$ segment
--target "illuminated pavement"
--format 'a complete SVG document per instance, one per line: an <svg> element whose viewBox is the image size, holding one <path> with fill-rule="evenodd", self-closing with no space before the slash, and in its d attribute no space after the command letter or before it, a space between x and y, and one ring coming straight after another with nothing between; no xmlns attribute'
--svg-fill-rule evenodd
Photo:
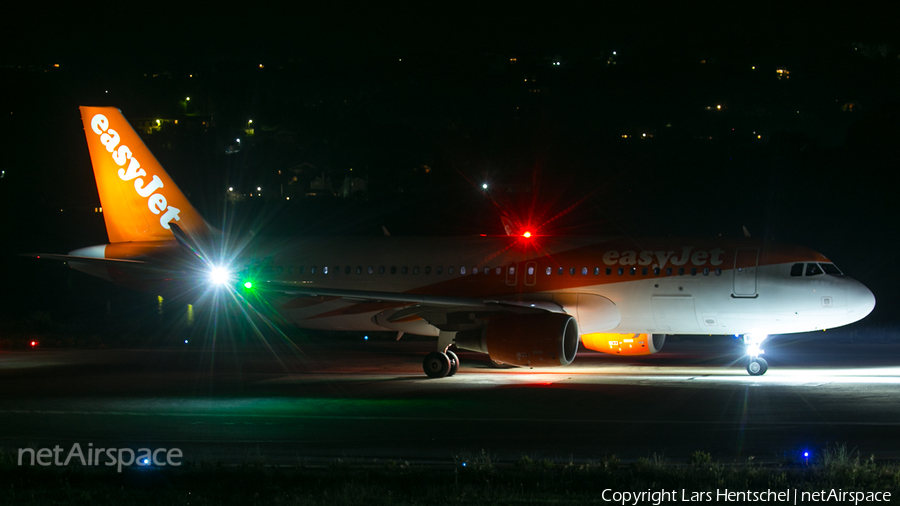
<svg viewBox="0 0 900 506"><path fill-rule="evenodd" d="M758 461L782 460L784 454L807 448L814 452L829 443L844 443L866 455L900 459L900 343L863 344L798 342L766 345L770 369L764 377L748 377L741 362L730 365L739 350L728 338L709 344L694 342L667 343L664 353L635 360L581 352L572 367L539 371L489 369L483 355L461 354L463 367L456 377L429 381L421 371L421 356L433 346L427 342L347 342L304 346L305 355L264 351L210 353L191 348L145 351L48 351L0 353L0 446L12 449L33 444L70 446L74 441L99 447L182 447L186 459L237 462L260 458L269 463L319 462L336 458L448 461L458 454L486 452L502 459L515 460L521 456L586 459L614 454L628 460L657 453L678 461L696 450L709 451L720 461L753 457Z"/></svg>

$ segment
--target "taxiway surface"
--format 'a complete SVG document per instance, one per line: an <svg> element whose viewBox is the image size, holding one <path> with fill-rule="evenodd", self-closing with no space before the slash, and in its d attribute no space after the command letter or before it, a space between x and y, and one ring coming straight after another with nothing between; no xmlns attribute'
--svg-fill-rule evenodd
<svg viewBox="0 0 900 506"><path fill-rule="evenodd" d="M492 369L483 356L461 352L462 368L457 376L435 380L423 376L420 358L434 346L431 341L351 341L307 343L301 351L237 350L212 352L203 346L156 350L39 350L24 352L0 352L0 445L8 449L93 443L94 447L182 448L186 460L237 462L260 460L270 464L377 459L444 462L484 453L505 461L521 458L592 459L614 454L626 460L658 454L674 460L685 459L695 450L709 451L716 460L777 461L803 449L816 452L833 443L883 458L900 458L900 343L859 343L817 339L813 336L766 345L770 369L764 377L749 377L739 359L740 347L730 339L670 342L661 354L631 359L581 351L572 367L542 370Z"/></svg>

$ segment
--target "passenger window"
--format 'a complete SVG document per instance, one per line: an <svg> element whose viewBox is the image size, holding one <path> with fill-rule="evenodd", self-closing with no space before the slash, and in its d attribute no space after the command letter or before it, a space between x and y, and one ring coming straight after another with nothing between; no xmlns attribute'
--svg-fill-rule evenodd
<svg viewBox="0 0 900 506"><path fill-rule="evenodd" d="M563 267L559 267L558 270L558 275L563 275L564 271L564 269Z"/></svg>
<svg viewBox="0 0 900 506"><path fill-rule="evenodd" d="M448 273L449 275L453 275L455 272L455 267L451 266L449 267L448 268Z"/></svg>
<svg viewBox="0 0 900 506"><path fill-rule="evenodd" d="M583 267L581 273L583 275L587 275L588 273L588 269L587 267Z"/></svg>
<svg viewBox="0 0 900 506"><path fill-rule="evenodd" d="M294 266L289 266L288 269L288 274L291 275L293 274Z"/></svg>
<svg viewBox="0 0 900 506"><path fill-rule="evenodd" d="M500 267L496 267L495 272L496 275L501 275L502 271L502 268Z"/></svg>
<svg viewBox="0 0 900 506"><path fill-rule="evenodd" d="M478 267L473 267L472 270L472 274L478 274Z"/></svg>
<svg viewBox="0 0 900 506"><path fill-rule="evenodd" d="M527 269L527 273L529 276L534 275L535 270L533 266L529 266Z"/></svg>
<svg viewBox="0 0 900 506"><path fill-rule="evenodd" d="M367 271L369 275L374 274L374 267L372 266L368 266Z"/></svg>
<svg viewBox="0 0 900 506"><path fill-rule="evenodd" d="M430 275L432 270L431 266L426 266L425 269L425 273L426 275Z"/></svg>
<svg viewBox="0 0 900 506"><path fill-rule="evenodd" d="M620 275L620 276L624 274L624 268L620 267L617 270L618 275Z"/></svg>
<svg viewBox="0 0 900 506"><path fill-rule="evenodd" d="M350 267L349 265L345 267L345 269L344 273L349 275L351 272L351 265Z"/></svg>
<svg viewBox="0 0 900 506"><path fill-rule="evenodd" d="M707 267L706 266L703 270L703 274L704 276L708 276L709 274L709 268Z"/></svg>
<svg viewBox="0 0 900 506"><path fill-rule="evenodd" d="M466 268L465 266L461 266L460 269L460 275L465 275L466 273Z"/></svg>
<svg viewBox="0 0 900 506"><path fill-rule="evenodd" d="M609 267L608 266L605 270L605 274L608 276L611 275L612 271L613 270Z"/></svg>
<svg viewBox="0 0 900 506"><path fill-rule="evenodd" d="M277 274L280 275L281 275L283 271L283 267L282 266L278 266L277 269Z"/></svg>
<svg viewBox="0 0 900 506"><path fill-rule="evenodd" d="M512 276L513 275L515 275L515 268L514 266L510 266L508 270L508 274Z"/></svg>
<svg viewBox="0 0 900 506"><path fill-rule="evenodd" d="M408 268L407 266L403 266L401 270L402 274L406 275L407 273L408 275Z"/></svg>
<svg viewBox="0 0 900 506"><path fill-rule="evenodd" d="M552 272L552 268L551 267L547 267L545 273L546 271L546 275L550 276Z"/></svg>
<svg viewBox="0 0 900 506"><path fill-rule="evenodd" d="M300 266L298 270L299 274L304 274L304 266Z"/></svg>
<svg viewBox="0 0 900 506"><path fill-rule="evenodd" d="M600 269L599 267L595 267L593 272L595 276L599 275L600 273Z"/></svg>
<svg viewBox="0 0 900 506"><path fill-rule="evenodd" d="M813 276L818 275L823 273L823 272L817 263L806 263L806 276Z"/></svg>
<svg viewBox="0 0 900 506"><path fill-rule="evenodd" d="M842 271L833 264L829 263L820 263L819 265L823 270L825 274L834 275L843 275Z"/></svg>
<svg viewBox="0 0 900 506"><path fill-rule="evenodd" d="M359 275L362 273L362 268L361 266L357 266L356 269L356 274Z"/></svg>
<svg viewBox="0 0 900 506"><path fill-rule="evenodd" d="M323 269L323 274L328 274L329 270L328 266L324 266Z"/></svg>
<svg viewBox="0 0 900 506"><path fill-rule="evenodd" d="M720 276L722 272L722 269L720 268L716 268L715 273L716 276Z"/></svg>
<svg viewBox="0 0 900 506"><path fill-rule="evenodd" d="M666 272L665 270L667 276L671 276L673 272L672 268L670 267L671 268L666 268Z"/></svg>
<svg viewBox="0 0 900 506"><path fill-rule="evenodd" d="M333 274L340 274L341 269L340 268L339 266L335 266L333 269Z"/></svg>
<svg viewBox="0 0 900 506"><path fill-rule="evenodd" d="M413 269L413 273L414 275L418 275L420 271L420 268L417 266L416 265Z"/></svg>
<svg viewBox="0 0 900 506"><path fill-rule="evenodd" d="M576 269L573 267L572 266L569 270L569 274L571 275L575 275Z"/></svg>
<svg viewBox="0 0 900 506"><path fill-rule="evenodd" d="M683 267L680 267L678 270L678 275L680 276L684 275L684 271L685 272Z"/></svg>
<svg viewBox="0 0 900 506"><path fill-rule="evenodd" d="M690 272L692 276L696 276L697 274L697 269L693 267L692 267L690 271Z"/></svg>
<svg viewBox="0 0 900 506"><path fill-rule="evenodd" d="M642 269L642 275L646 276L648 273L648 269L649 268L645 267L643 268Z"/></svg>
<svg viewBox="0 0 900 506"><path fill-rule="evenodd" d="M310 274L314 275L315 273L316 275L316 268L315 266L311 266L310 269Z"/></svg>
<svg viewBox="0 0 900 506"><path fill-rule="evenodd" d="M653 274L655 275L659 275L660 273L660 268L658 267L654 267L653 270Z"/></svg>
<svg viewBox="0 0 900 506"><path fill-rule="evenodd" d="M636 267L631 267L630 269L630 273L631 275L635 275L637 270Z"/></svg>
<svg viewBox="0 0 900 506"><path fill-rule="evenodd" d="M436 273L437 275L441 275L443 272L443 268L442 266L438 266L436 269Z"/></svg>
<svg viewBox="0 0 900 506"><path fill-rule="evenodd" d="M486 266L483 270L483 272L486 276L487 275L490 273L490 268Z"/></svg>
<svg viewBox="0 0 900 506"><path fill-rule="evenodd" d="M395 275L397 272L397 267L395 266L391 266L390 270L390 274Z"/></svg>
<svg viewBox="0 0 900 506"><path fill-rule="evenodd" d="M385 266L379 266L379 270L378 268L379 274L383 275L385 272Z"/></svg>
<svg viewBox="0 0 900 506"><path fill-rule="evenodd" d="M804 264L802 263L796 263L791 266L790 276L793 277L798 277L802 276Z"/></svg>

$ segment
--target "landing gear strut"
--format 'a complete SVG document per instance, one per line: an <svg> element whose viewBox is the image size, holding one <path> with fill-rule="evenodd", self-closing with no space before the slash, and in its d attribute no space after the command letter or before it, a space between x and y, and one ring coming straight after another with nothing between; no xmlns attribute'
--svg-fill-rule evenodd
<svg viewBox="0 0 900 506"><path fill-rule="evenodd" d="M743 339L749 358L746 369L751 376L760 376L766 373L768 366L767 361L761 357L764 351L761 347L761 343L769 336L764 334L744 334Z"/></svg>

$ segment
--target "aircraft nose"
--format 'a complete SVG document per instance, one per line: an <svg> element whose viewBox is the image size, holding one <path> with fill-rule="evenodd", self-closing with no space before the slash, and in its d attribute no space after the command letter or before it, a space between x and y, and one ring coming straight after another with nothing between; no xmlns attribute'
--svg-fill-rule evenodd
<svg viewBox="0 0 900 506"><path fill-rule="evenodd" d="M854 280L848 288L848 305L847 307L848 315L855 321L859 320L871 313L875 306L876 302L874 295L864 284Z"/></svg>

